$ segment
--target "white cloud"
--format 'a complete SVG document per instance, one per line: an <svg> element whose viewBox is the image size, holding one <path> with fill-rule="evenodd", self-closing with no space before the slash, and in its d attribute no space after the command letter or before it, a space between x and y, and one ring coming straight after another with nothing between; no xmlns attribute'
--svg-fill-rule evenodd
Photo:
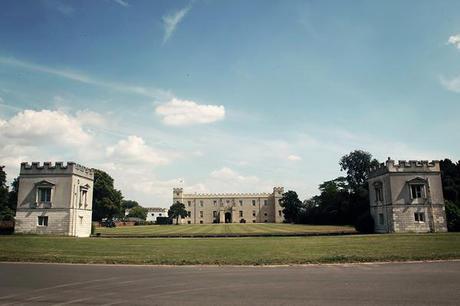
<svg viewBox="0 0 460 306"><path fill-rule="evenodd" d="M459 49L460 49L460 34L458 34L450 36L447 43L455 46Z"/></svg>
<svg viewBox="0 0 460 306"><path fill-rule="evenodd" d="M115 91L139 95L151 98L163 99L172 97L171 93L162 89L152 88L147 88L140 86L105 81L97 79L81 73L66 69L59 69L42 65L40 65L12 58L0 56L0 64L12 66L27 70L45 73L81 83L102 87Z"/></svg>
<svg viewBox="0 0 460 306"><path fill-rule="evenodd" d="M39 111L29 110L25 110L18 113L8 120L1 122L1 126L0 135L11 139L15 139L24 144L38 144L42 141L49 143L77 146L88 144L91 140L91 135L84 130L82 124L78 118L60 111L43 110Z"/></svg>
<svg viewBox="0 0 460 306"><path fill-rule="evenodd" d="M76 114L76 119L83 125L93 126L97 127L101 127L105 126L107 122L106 121L104 117L100 114L92 111L86 110L82 110L84 111L78 111Z"/></svg>
<svg viewBox="0 0 460 306"><path fill-rule="evenodd" d="M182 100L175 98L166 103L156 107L155 113L163 117L162 120L165 124L179 126L183 125L212 123L216 121L221 120L225 117L225 108L221 105L201 105L189 100Z"/></svg>
<svg viewBox="0 0 460 306"><path fill-rule="evenodd" d="M129 5L129 3L123 0L114 0L112 1L124 7L128 7Z"/></svg>
<svg viewBox="0 0 460 306"><path fill-rule="evenodd" d="M170 38L176 29L178 25L190 10L191 6L189 5L184 8L173 13L162 17L164 28L164 33L163 44L165 44Z"/></svg>
<svg viewBox="0 0 460 306"><path fill-rule="evenodd" d="M441 84L442 84L447 90L455 92L460 93L460 76L450 79L449 79L442 77L440 79Z"/></svg>
<svg viewBox="0 0 460 306"><path fill-rule="evenodd" d="M211 172L210 177L216 179L231 182L256 182L260 180L255 176L243 176L238 173L235 171L227 167L223 167L223 168Z"/></svg>
<svg viewBox="0 0 460 306"><path fill-rule="evenodd" d="M136 136L130 136L126 139L122 139L114 146L107 148L107 155L112 158L122 163L147 163L151 165L161 165L166 164L170 162L171 155L161 152L147 145L144 140L140 137Z"/></svg>
<svg viewBox="0 0 460 306"><path fill-rule="evenodd" d="M288 160L293 161L300 161L302 158L300 156L294 155L289 155L287 158Z"/></svg>

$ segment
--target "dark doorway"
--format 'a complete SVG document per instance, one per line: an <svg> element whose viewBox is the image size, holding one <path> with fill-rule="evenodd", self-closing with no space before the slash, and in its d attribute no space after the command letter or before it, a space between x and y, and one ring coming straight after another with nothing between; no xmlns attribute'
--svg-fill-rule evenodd
<svg viewBox="0 0 460 306"><path fill-rule="evenodd" d="M225 223L232 223L232 214L230 212L226 212L228 213L225 213Z"/></svg>

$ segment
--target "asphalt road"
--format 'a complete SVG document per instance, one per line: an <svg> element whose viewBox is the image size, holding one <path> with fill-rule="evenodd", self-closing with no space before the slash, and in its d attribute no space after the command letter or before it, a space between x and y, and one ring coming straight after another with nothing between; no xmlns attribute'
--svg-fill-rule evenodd
<svg viewBox="0 0 460 306"><path fill-rule="evenodd" d="M163 305L336 305L460 305L460 261L447 261L445 262L369 264L327 265L295 266L289 267L212 267L191 266L179 267L44 264L0 263L0 304L40 304L129 305L138 304Z"/></svg>

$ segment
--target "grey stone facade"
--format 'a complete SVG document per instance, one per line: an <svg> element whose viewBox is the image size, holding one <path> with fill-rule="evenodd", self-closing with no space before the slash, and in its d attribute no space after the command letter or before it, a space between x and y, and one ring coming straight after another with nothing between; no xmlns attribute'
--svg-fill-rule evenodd
<svg viewBox="0 0 460 306"><path fill-rule="evenodd" d="M70 162L65 165L56 161L54 165L45 161L42 166L38 163L21 163L19 180L18 201L15 222L15 233L47 234L86 237L90 236L91 231L93 186L94 174L92 169Z"/></svg>
<svg viewBox="0 0 460 306"><path fill-rule="evenodd" d="M400 161L396 164L394 160L388 159L385 163L376 168L370 169L368 181L369 187L370 211L375 223L375 232L381 233L396 232L443 232L447 231L444 203L439 162L435 161Z"/></svg>
<svg viewBox="0 0 460 306"><path fill-rule="evenodd" d="M279 201L282 197L284 191L284 187L274 187L272 193L240 193L208 194L184 194L182 188L173 188L173 203L179 202L184 204L189 214L187 218L182 219L181 223L196 224L225 223L280 223L284 221L283 209L280 205Z"/></svg>

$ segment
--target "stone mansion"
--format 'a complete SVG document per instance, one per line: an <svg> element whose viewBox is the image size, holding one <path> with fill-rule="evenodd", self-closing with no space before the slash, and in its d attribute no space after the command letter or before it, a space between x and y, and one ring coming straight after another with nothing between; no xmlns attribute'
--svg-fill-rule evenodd
<svg viewBox="0 0 460 306"><path fill-rule="evenodd" d="M284 191L284 187L274 187L272 193L236 193L200 194L196 193L188 194L184 193L182 188L173 188L173 203L179 202L184 204L188 214L187 218L182 219L182 223L191 224L231 223L280 223L284 221L283 210L279 202Z"/></svg>

